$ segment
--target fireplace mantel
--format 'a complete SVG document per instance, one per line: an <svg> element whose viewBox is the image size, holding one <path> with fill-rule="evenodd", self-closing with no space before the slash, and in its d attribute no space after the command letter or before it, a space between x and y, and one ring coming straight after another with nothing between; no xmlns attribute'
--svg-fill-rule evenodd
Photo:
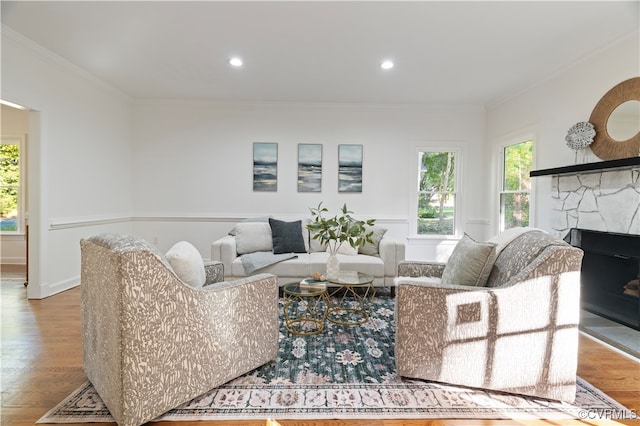
<svg viewBox="0 0 640 426"><path fill-rule="evenodd" d="M530 172L530 177L546 176L551 175L565 175L600 171L614 169L621 169L632 168L640 166L640 156L620 159L589 163L579 164L568 166L547 169L535 170Z"/></svg>

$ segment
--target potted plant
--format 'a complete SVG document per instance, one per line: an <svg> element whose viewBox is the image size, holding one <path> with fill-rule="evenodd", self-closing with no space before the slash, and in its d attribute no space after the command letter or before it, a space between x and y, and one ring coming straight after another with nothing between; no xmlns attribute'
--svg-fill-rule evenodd
<svg viewBox="0 0 640 426"><path fill-rule="evenodd" d="M348 209L345 202L339 214L331 217L324 216L329 210L323 206L321 201L317 208L310 208L312 216L312 222L307 225L307 229L311 232L311 238L317 240L322 244L327 244L330 255L327 264L327 279L333 279L337 278L339 271L339 263L336 255L340 247L345 243L356 249L366 242L372 243L373 230L367 231L366 226L370 227L374 225L376 219L358 220L352 216L353 212Z"/></svg>

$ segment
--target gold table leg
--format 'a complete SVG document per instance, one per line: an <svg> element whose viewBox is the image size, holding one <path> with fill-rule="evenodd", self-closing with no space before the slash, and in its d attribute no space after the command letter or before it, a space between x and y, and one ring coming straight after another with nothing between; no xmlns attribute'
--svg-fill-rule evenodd
<svg viewBox="0 0 640 426"><path fill-rule="evenodd" d="M294 335L305 336L313 335L321 333L324 329L327 316L329 303L326 291L319 295L307 296L294 295L285 293L283 311L284 311L285 327L289 333Z"/></svg>
<svg viewBox="0 0 640 426"><path fill-rule="evenodd" d="M330 302L327 319L334 323L347 326L361 325L369 320L369 315L370 307L375 295L375 289L371 283L364 285L360 284L354 285L343 284L335 290L329 296ZM349 316L361 317L360 319L350 320L344 320L340 319L341 315L341 311L354 314ZM334 304L333 298L337 296L342 290L343 293L338 302ZM353 297L353 303L350 307L347 297ZM364 289L364 294L358 294L357 289Z"/></svg>

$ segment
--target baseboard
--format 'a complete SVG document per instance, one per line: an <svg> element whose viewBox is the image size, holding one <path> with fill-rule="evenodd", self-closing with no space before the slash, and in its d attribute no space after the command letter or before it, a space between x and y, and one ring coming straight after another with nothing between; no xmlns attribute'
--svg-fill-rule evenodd
<svg viewBox="0 0 640 426"><path fill-rule="evenodd" d="M80 285L80 275L75 277L67 280L60 281L55 283L46 283L43 285L41 285L41 294L47 295L43 297L49 297L67 290L71 289Z"/></svg>
<svg viewBox="0 0 640 426"><path fill-rule="evenodd" d="M640 358L636 357L632 354L617 347L611 344L606 340L600 337L603 336L591 334L583 330L579 330L580 334L590 339L595 341L611 350L632 360L636 362L640 363Z"/></svg>

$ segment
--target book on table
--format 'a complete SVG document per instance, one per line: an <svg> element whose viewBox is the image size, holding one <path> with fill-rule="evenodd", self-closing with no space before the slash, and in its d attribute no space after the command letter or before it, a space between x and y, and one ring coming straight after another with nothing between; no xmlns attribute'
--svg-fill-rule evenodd
<svg viewBox="0 0 640 426"><path fill-rule="evenodd" d="M301 289L325 289L326 287L326 281L320 280L316 280L312 278L306 278L301 281L299 285Z"/></svg>

